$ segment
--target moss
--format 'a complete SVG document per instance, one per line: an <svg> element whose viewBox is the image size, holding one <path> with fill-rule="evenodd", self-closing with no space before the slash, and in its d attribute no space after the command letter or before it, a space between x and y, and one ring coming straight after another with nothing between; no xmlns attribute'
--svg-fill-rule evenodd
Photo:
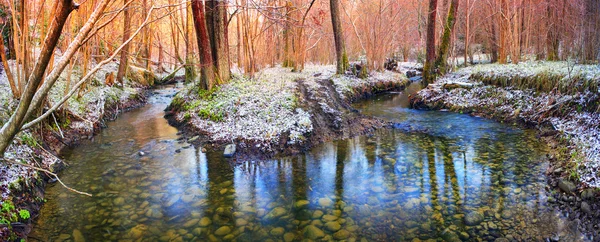
<svg viewBox="0 0 600 242"><path fill-rule="evenodd" d="M183 111L187 111L194 110L199 106L201 105L201 101L199 100L198 100L191 102L192 103L187 102L183 104L182 109Z"/></svg>
<svg viewBox="0 0 600 242"><path fill-rule="evenodd" d="M186 112L183 117L183 118L185 121L189 121L191 118L191 114L188 112Z"/></svg>
<svg viewBox="0 0 600 242"><path fill-rule="evenodd" d="M203 119L207 119L216 122L220 122L224 120L224 116L226 116L221 112L214 108L209 106L205 106L205 107L200 108L197 115Z"/></svg>
<svg viewBox="0 0 600 242"><path fill-rule="evenodd" d="M35 137L30 133L29 132L25 132L21 134L19 138L21 141L22 142L30 147L35 147L39 145L39 143Z"/></svg>
<svg viewBox="0 0 600 242"><path fill-rule="evenodd" d="M368 73L366 65L361 69L359 76L358 74L358 76L359 78L364 79L368 78Z"/></svg>
<svg viewBox="0 0 600 242"><path fill-rule="evenodd" d="M348 69L349 65L349 62L348 57L346 51L344 51L343 54L342 58L343 62L343 68L344 70Z"/></svg>
<svg viewBox="0 0 600 242"><path fill-rule="evenodd" d="M206 90L199 88L197 90L197 94L200 99L202 99L206 101L210 101L214 99L219 91L220 91L220 86L216 86L210 90Z"/></svg>
<svg viewBox="0 0 600 242"><path fill-rule="evenodd" d="M170 107L175 109L179 109L183 106L185 102L184 98L178 95L174 97L170 105Z"/></svg>
<svg viewBox="0 0 600 242"><path fill-rule="evenodd" d="M185 72L185 82L188 83L192 83L197 77L197 75L196 70L195 70L193 61L190 59L193 59L189 57L186 59L186 63L187 63L184 68Z"/></svg>

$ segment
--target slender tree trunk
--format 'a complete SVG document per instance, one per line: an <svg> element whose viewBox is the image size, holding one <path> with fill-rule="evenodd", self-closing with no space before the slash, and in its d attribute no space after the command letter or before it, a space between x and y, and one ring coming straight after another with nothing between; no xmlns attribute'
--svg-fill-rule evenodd
<svg viewBox="0 0 600 242"><path fill-rule="evenodd" d="M499 30L499 40L498 57L498 61L500 64L504 64L508 62L509 45L509 41L510 19L506 16L510 13L508 13L508 4L506 0L500 0L500 11L497 11L496 14L497 21L499 25L498 32Z"/></svg>
<svg viewBox="0 0 600 242"><path fill-rule="evenodd" d="M243 69L244 65L244 58L242 50L242 44L243 40L242 31L242 14L238 14L234 17L236 17L236 27L237 41L236 45L237 51L237 65L239 69ZM241 3L237 3L240 5L241 7Z"/></svg>
<svg viewBox="0 0 600 242"><path fill-rule="evenodd" d="M21 69L22 67L22 78L23 82L21 84L21 90L23 90L26 84L25 80L28 80L30 73L30 59L29 54L30 56L29 43L29 19L27 11L29 7L28 6L28 2L25 0L20 0L20 17L21 35L21 43L22 63Z"/></svg>
<svg viewBox="0 0 600 242"><path fill-rule="evenodd" d="M158 45L158 61L157 70L160 72L165 72L164 65L163 67L164 57L164 52L163 45L161 40L160 35L157 35Z"/></svg>
<svg viewBox="0 0 600 242"><path fill-rule="evenodd" d="M464 65L468 67L468 58L470 50L469 42L470 34L470 0L466 0L465 13L466 20L465 23L465 38L464 44L465 42L464 49Z"/></svg>
<svg viewBox="0 0 600 242"><path fill-rule="evenodd" d="M486 18L485 25L488 31L488 35L490 54L490 62L494 63L498 61L498 52L499 44L498 33L498 29L497 25L498 19L497 15L499 15L497 9L495 0L491 2L488 2L487 7L485 10L490 11L485 13L486 15L491 17Z"/></svg>
<svg viewBox="0 0 600 242"><path fill-rule="evenodd" d="M447 61L449 48L451 43L451 37L455 22L456 14L458 10L459 0L452 0L448 9L448 13L446 23L444 27L444 31L442 36L436 61L434 68L439 70L439 73L443 75L447 72L448 65Z"/></svg>
<svg viewBox="0 0 600 242"><path fill-rule="evenodd" d="M116 82L120 83L123 88L123 79L126 74L127 70L129 55L129 50L130 44L127 44L123 49L121 53L118 71L117 73ZM131 26L131 12L129 8L131 7L127 6L124 11L124 15L123 36L123 42L127 41L130 37L131 33L130 24ZM123 0L125 5L128 0Z"/></svg>
<svg viewBox="0 0 600 242"><path fill-rule="evenodd" d="M91 48L90 43L86 43L81 47L79 52L82 54L82 76L86 75L89 68L89 63L91 59ZM87 6L83 6L78 10L79 14L78 25L83 26L85 22L83 21L87 18L88 12L87 14L88 8ZM86 86L85 84L80 87L77 98L81 98L85 94ZM70 82L70 76L72 72L73 66L76 62L74 60L69 68L69 84ZM65 95L71 89L69 88L65 88Z"/></svg>
<svg viewBox="0 0 600 242"><path fill-rule="evenodd" d="M429 7L427 27L426 48L426 59L424 67L423 78L423 86L433 82L435 79L435 72L434 68L435 56L435 38L436 32L435 30L437 10L437 6L438 0L429 0Z"/></svg>
<svg viewBox="0 0 600 242"><path fill-rule="evenodd" d="M600 31L597 30L600 28L600 3L596 0L585 0L585 11L584 15L586 20L583 27L584 29L583 33L584 37L583 44L583 57L586 62L591 63L600 59Z"/></svg>
<svg viewBox="0 0 600 242"><path fill-rule="evenodd" d="M179 26L178 21L175 15L174 14L170 14L169 16L171 21L169 25L170 29L172 45L174 49L174 56L176 60L182 64L184 64L185 63L180 54L180 45L179 41L178 24ZM176 11L175 7L170 7L169 9L174 12ZM176 4L172 1L174 0L170 0L168 1L170 5Z"/></svg>
<svg viewBox="0 0 600 242"><path fill-rule="evenodd" d="M207 90L211 90L215 85L214 81L215 75L214 70L208 33L207 28L207 23L205 17L205 13L204 6L201 0L192 0L192 12L194 16L194 24L196 31L196 38L198 43L201 75L200 78L200 88Z"/></svg>
<svg viewBox="0 0 600 242"><path fill-rule="evenodd" d="M293 40L294 38L292 18L291 16L294 9L291 1L287 0L286 3L286 15L283 34L284 34L284 57L282 67L294 67L293 54Z"/></svg>
<svg viewBox="0 0 600 242"><path fill-rule="evenodd" d="M196 72L194 64L195 63L193 59L194 49L193 51L194 46L192 40L192 35L194 26L193 17L191 9L191 6L186 8L186 51L185 77L186 82L193 82L196 77Z"/></svg>
<svg viewBox="0 0 600 242"><path fill-rule="evenodd" d="M152 27L148 26L144 29L142 37L142 51L141 49L142 62L139 64L143 63L145 68L146 69L151 71L150 64L151 64L150 47L151 49L150 40L151 33ZM148 12L148 0L143 0L143 16L147 16Z"/></svg>
<svg viewBox="0 0 600 242"><path fill-rule="evenodd" d="M80 47L91 31L111 0L101 0L99 4L83 27L79 31L73 40L71 41L56 65L48 75L46 79L36 93L25 116L25 119L31 117L37 108L41 107L49 92L67 66L72 61L77 61L72 59L80 48Z"/></svg>
<svg viewBox="0 0 600 242"><path fill-rule="evenodd" d="M334 37L336 53L336 74L344 74L347 69L349 65L344 42L343 36L343 32L340 19L340 13L338 4L338 0L330 0L330 5L332 22Z"/></svg>
<svg viewBox="0 0 600 242"><path fill-rule="evenodd" d="M4 125L0 131L0 156L3 156L4 152L22 126L29 108L32 100L43 77L54 50L58 42L65 23L71 12L78 8L78 5L73 2L73 0L59 0L55 2L54 8L56 9L55 14L47 35L42 46L41 52L32 71L27 84L22 94L18 107L8 121Z"/></svg>
<svg viewBox="0 0 600 242"><path fill-rule="evenodd" d="M20 92L18 87L15 82L14 77L8 64L8 60L5 53L4 39L2 34L0 31L0 57L4 67L11 90L12 94L15 99L19 99L20 97Z"/></svg>
<svg viewBox="0 0 600 242"><path fill-rule="evenodd" d="M306 18L307 17L315 2L315 0L312 0L308 8L304 14L300 22L300 26L298 29L298 39L297 50L295 53L295 62L296 64L295 71L300 72L304 69L305 60L306 46L306 42L303 35L305 27L304 26ZM270 35L269 39L274 39L274 37ZM338 12L339 14L339 9Z"/></svg>
<svg viewBox="0 0 600 242"><path fill-rule="evenodd" d="M554 1L548 1L547 9L547 13L548 29L546 39L546 44L547 60L554 61L558 60L558 55L559 39L557 15L556 10L557 6L553 5Z"/></svg>

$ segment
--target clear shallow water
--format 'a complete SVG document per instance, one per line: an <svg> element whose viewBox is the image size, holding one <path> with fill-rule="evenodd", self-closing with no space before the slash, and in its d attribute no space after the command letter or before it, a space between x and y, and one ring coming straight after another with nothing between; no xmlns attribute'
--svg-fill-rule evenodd
<svg viewBox="0 0 600 242"><path fill-rule="evenodd" d="M239 165L228 164L219 151L204 152L178 140L177 131L161 117L175 89L163 89L143 108L124 114L90 142L68 151L65 157L70 167L61 173L63 181L78 189L92 193L95 197L86 197L70 193L58 185L50 185L46 192L47 203L43 208L31 236L45 241L80 240L93 241L203 241L211 240L264 241L332 240L337 239L364 241L457 240L494 240L498 238L521 240L543 240L547 238L559 238L572 241L580 238L559 215L546 207L544 147L531 132L481 119L453 113L416 111L407 109L406 93L389 94L355 105L365 113L380 116L399 123L398 129L383 130L372 136L325 143L302 155L277 160L249 162ZM139 156L138 151L144 151L147 155Z"/></svg>

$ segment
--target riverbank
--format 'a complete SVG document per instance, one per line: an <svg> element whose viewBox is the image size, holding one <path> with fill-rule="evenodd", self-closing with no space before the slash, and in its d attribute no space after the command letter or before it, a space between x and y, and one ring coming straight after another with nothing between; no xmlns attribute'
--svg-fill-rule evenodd
<svg viewBox="0 0 600 242"><path fill-rule="evenodd" d="M516 65L480 65L461 69L454 73L442 77L412 97L412 106L419 109L446 110L484 117L511 124L537 129L539 137L549 144L551 151L548 157L552 165L547 172L548 176L549 202L568 214L570 220L580 220L579 226L581 230L599 238L600 215L598 197L600 158L600 111L598 85L600 81L600 67L591 65L577 65L567 62L529 62Z"/></svg>
<svg viewBox="0 0 600 242"><path fill-rule="evenodd" d="M224 146L233 143L237 149L236 158L259 157L296 154L324 141L343 138L370 133L374 130L389 124L378 119L361 115L350 106L351 102L382 92L402 89L409 83L404 75L393 72L372 72L366 80L348 75L335 75L335 66L306 66L302 73L292 73L289 68L278 67L265 69L251 79L235 75L232 81L210 92L199 90L195 85L189 85L176 96L168 109L167 117L172 125L178 126L190 142L203 146Z"/></svg>
<svg viewBox="0 0 600 242"><path fill-rule="evenodd" d="M82 140L91 139L98 130L105 126L106 121L115 119L119 113L141 106L145 103L147 89L157 78L152 75L148 75L139 68L131 68L128 74L123 87L115 85L111 87L104 84L104 77L111 72L116 72L119 64L112 62L96 73L95 78L87 87L80 97L75 96L68 100L65 106L40 127L24 131L17 135L13 144L9 146L4 155L8 158L46 169L55 173L61 170L64 166L68 165L57 156L64 147L76 145ZM40 208L44 201L43 195L46 182L57 182L48 176L24 167L0 163L0 192L2 204L11 207L0 214L6 221L0 222L0 239L4 241L25 237L31 229L30 224L37 216ZM0 71L0 125L7 121L18 102L12 96L5 72ZM65 92L66 83L66 74L64 74L51 91L48 98L50 104L59 100ZM76 69L72 73L71 80L79 80L81 73Z"/></svg>

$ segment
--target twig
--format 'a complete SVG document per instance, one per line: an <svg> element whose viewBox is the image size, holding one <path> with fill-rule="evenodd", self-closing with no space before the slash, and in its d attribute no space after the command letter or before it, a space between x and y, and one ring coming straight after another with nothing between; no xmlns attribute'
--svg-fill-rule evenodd
<svg viewBox="0 0 600 242"><path fill-rule="evenodd" d="M0 160L1 160L10 164L22 166L43 172L54 177L61 185L70 191L77 193L81 195L84 195L92 197L92 194L84 192L79 191L68 186L63 183L58 176L54 173L49 171L49 170L37 167L27 164L22 163L7 159L8 158L0 158Z"/></svg>
<svg viewBox="0 0 600 242"><path fill-rule="evenodd" d="M58 129L62 138L64 139L64 135L61 128L60 127L58 123L54 114L53 112L52 115L52 116L56 126Z"/></svg>
<svg viewBox="0 0 600 242"><path fill-rule="evenodd" d="M550 111L557 106L561 105L574 99L571 97L556 103L550 106L549 106L543 110L541 110L535 114L538 116L542 114L546 113Z"/></svg>

